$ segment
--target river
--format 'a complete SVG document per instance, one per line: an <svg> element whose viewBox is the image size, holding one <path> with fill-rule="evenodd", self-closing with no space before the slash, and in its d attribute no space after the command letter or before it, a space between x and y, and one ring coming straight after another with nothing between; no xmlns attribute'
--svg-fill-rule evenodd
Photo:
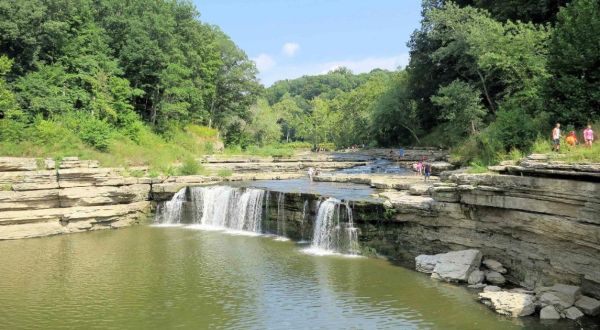
<svg viewBox="0 0 600 330"><path fill-rule="evenodd" d="M269 237L232 235L217 231L206 231L175 227L157 227L142 225L131 228L22 240L0 242L0 329L58 328L105 329L346 329L498 329L538 328L542 325L534 318L513 319L497 315L475 299L475 294L462 287L431 280L427 275L393 265L384 260L368 258L336 256L317 256L304 253L302 247L291 241L283 242ZM571 324L562 322L554 325L563 329Z"/></svg>

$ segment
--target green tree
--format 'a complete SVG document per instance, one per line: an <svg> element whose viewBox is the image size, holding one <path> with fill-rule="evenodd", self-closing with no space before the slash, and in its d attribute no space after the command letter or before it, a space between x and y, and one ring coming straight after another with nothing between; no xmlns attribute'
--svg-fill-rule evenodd
<svg viewBox="0 0 600 330"><path fill-rule="evenodd" d="M559 12L556 27L551 38L548 68L553 77L548 82L548 105L557 120L578 125L583 125L600 117L600 71L598 67L600 60L600 3L596 0L575 0Z"/></svg>
<svg viewBox="0 0 600 330"><path fill-rule="evenodd" d="M379 98L374 106L374 110L372 114L372 133L375 139L380 145L389 146L404 144L419 143L419 133L421 133L421 128L419 122L416 103L411 97L407 88L408 81L407 72L399 72L394 75L394 80L389 89Z"/></svg>
<svg viewBox="0 0 600 330"><path fill-rule="evenodd" d="M446 127L447 138L454 142L458 142L470 134L477 134L481 128L486 111L481 102L481 92L464 82L456 80L448 85L440 88L437 94L431 98L433 103L441 109L440 118L448 123Z"/></svg>
<svg viewBox="0 0 600 330"><path fill-rule="evenodd" d="M303 109L299 107L295 99L291 97L288 93L282 97L280 101L274 104L272 108L278 115L281 119L280 122L284 137L286 142L290 142L290 140L294 140L297 132L305 119L305 114Z"/></svg>
<svg viewBox="0 0 600 330"><path fill-rule="evenodd" d="M278 123L280 118L277 112L270 107L267 100L263 99L259 99L256 104L251 107L250 110L252 119L249 125L249 130L252 135L254 140L258 145L263 146L273 144L279 142L281 135L281 128Z"/></svg>

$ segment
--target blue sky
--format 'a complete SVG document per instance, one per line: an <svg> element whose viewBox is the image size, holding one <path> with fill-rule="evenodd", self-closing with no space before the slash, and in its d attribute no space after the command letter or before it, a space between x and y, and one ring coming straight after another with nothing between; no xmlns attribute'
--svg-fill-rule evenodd
<svg viewBox="0 0 600 330"><path fill-rule="evenodd" d="M256 62L260 72L259 77L264 84L269 85L277 80L299 77L303 75L324 73L339 66L346 66L356 73L369 71L375 68L392 69L406 65L408 61L408 49L406 45L412 32L419 26L421 0L291 0L287 1L267 0L193 0L201 14L201 20L219 26Z"/></svg>

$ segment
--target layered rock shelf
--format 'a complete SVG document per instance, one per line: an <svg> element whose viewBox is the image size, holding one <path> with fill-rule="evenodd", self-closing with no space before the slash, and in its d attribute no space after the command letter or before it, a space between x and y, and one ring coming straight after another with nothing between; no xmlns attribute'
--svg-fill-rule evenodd
<svg viewBox="0 0 600 330"><path fill-rule="evenodd" d="M153 179L124 177L122 169L98 168L98 163L94 161L82 161L76 158L65 158L58 164L49 159L44 160L25 158L0 158L0 239L13 239L44 236L109 228L116 228L130 225L143 219L150 211L149 193Z"/></svg>

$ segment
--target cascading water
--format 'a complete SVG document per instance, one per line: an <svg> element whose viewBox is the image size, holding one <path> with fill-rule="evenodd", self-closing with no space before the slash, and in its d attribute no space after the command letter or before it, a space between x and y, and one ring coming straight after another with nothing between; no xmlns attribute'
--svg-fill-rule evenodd
<svg viewBox="0 0 600 330"><path fill-rule="evenodd" d="M171 200L159 205L156 213L155 222L162 225L176 225L180 224L183 212L183 205L186 200L186 189L184 188L179 191L173 196Z"/></svg>
<svg viewBox="0 0 600 330"><path fill-rule="evenodd" d="M308 252L319 254L344 253L345 254L357 255L359 251L357 228L354 227L352 212L350 206L334 198L329 198L320 204L314 226L313 238ZM342 221L341 206L346 208L346 222Z"/></svg>
<svg viewBox="0 0 600 330"><path fill-rule="evenodd" d="M300 228L301 238L300 243L306 243L305 236L306 218L308 215L308 210L309 202L308 200L304 200L302 212L301 223Z"/></svg>
<svg viewBox="0 0 600 330"><path fill-rule="evenodd" d="M286 237L286 228L285 205L285 193L281 192L279 192L277 198L277 237L278 235L280 240L288 240L284 237Z"/></svg>
<svg viewBox="0 0 600 330"><path fill-rule="evenodd" d="M191 224L207 228L222 229L229 229L239 231L260 232L263 210L264 190L248 188L244 189L224 186L216 186L212 187L195 187L189 188L190 194L190 205L193 215L193 220ZM165 203L164 207L166 216L157 217L157 222L161 224L172 224L175 218L180 224L183 204L180 200L185 201L185 194L186 190L183 189L175 195L171 201Z"/></svg>
<svg viewBox="0 0 600 330"><path fill-rule="evenodd" d="M212 186L185 188L176 193L171 200L159 205L157 211L155 223L162 225L179 225L184 223L184 214L192 216L185 224L207 229L230 230L236 232L264 233L273 232L267 228L263 228L262 220L269 221L269 193L261 189L247 188L237 188L226 186ZM315 204L318 210L313 227L313 235L310 247L307 252L318 254L327 254L338 253L354 255L359 255L358 229L354 227L352 209L348 204L334 198L329 198ZM277 193L277 240L289 240L286 236L286 226L285 193ZM309 201L305 200L302 207L302 216L300 224L300 239L304 240L307 221L309 214Z"/></svg>

